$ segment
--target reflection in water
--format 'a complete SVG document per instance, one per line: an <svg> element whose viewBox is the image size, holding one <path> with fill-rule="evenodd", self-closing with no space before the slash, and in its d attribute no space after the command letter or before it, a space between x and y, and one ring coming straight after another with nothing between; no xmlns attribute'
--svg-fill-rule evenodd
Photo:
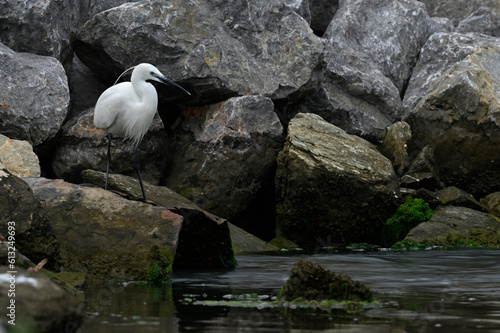
<svg viewBox="0 0 500 333"><path fill-rule="evenodd" d="M172 285L156 286L112 283L92 284L85 293L87 319L82 328L82 333L121 332L500 332L500 251L471 251L433 251L406 253L362 253L279 256L251 255L237 257L239 265L236 269L228 271L176 271ZM375 299L382 303L382 307L351 315L342 311L329 313L320 310L266 307L237 307L193 305L192 299L223 300L232 295L255 293L263 297L277 295L287 278L293 264L301 258L307 258L335 272L346 274L364 283L373 289Z"/></svg>

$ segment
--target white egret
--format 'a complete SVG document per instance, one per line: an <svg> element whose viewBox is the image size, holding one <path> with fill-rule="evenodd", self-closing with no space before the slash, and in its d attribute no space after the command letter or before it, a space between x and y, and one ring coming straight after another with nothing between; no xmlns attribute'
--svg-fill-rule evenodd
<svg viewBox="0 0 500 333"><path fill-rule="evenodd" d="M152 80L177 87L189 95L189 92L166 77L153 65L146 63L142 63L129 69L133 69L130 82L123 82L112 86L103 92L99 98L95 106L94 117L94 124L96 128L103 129L108 139L107 164L105 190L108 186L108 180L111 161L111 153L110 155L112 137L116 136L132 140L135 145L135 167L140 184L144 201L146 201L146 197L140 172L138 145L150 126L157 109L158 99L157 93L155 87L147 80Z"/></svg>

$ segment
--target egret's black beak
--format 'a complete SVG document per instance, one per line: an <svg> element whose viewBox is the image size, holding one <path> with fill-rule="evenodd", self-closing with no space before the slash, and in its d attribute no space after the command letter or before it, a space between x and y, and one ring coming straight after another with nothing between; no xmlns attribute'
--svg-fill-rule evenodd
<svg viewBox="0 0 500 333"><path fill-rule="evenodd" d="M163 83L166 84L168 84L175 87L180 89L186 93L186 94L191 95L191 93L179 85L177 84L173 81L164 76L158 75L153 75L157 78Z"/></svg>

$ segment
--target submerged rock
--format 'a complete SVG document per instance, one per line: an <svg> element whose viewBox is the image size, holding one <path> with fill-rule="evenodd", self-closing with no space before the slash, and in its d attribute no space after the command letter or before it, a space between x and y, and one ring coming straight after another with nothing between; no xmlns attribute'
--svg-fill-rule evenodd
<svg viewBox="0 0 500 333"><path fill-rule="evenodd" d="M288 134L284 149L279 153L276 180L277 214L278 231L285 237L305 248L313 248L326 242L347 244L364 242L375 244L379 242L382 225L381 220L385 221L394 213L398 205L398 187L391 162L379 152L373 145L361 138L347 133L313 114L299 114L289 124Z"/></svg>
<svg viewBox="0 0 500 333"><path fill-rule="evenodd" d="M297 262L293 267L289 278L286 282L282 290L282 297L287 300L291 301L300 298L307 300L316 300L318 301L328 299L336 300L361 301L372 301L372 291L363 284L357 281L353 281L349 276L342 274L336 274L315 263L302 259Z"/></svg>

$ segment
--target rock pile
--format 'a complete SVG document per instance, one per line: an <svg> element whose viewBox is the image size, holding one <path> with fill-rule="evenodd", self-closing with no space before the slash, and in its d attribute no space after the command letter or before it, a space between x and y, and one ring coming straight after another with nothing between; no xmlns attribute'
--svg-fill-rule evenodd
<svg viewBox="0 0 500 333"><path fill-rule="evenodd" d="M206 211L231 220L269 241L277 232L304 247L314 248L322 243L377 242L384 221L393 214L405 193L420 190L437 191L454 185L478 199L500 190L498 169L500 165L499 120L500 51L498 5L495 1L416 1L412 0L350 1L234 1L142 0L73 0L67 3L51 0L42 3L31 2L21 5L11 1L0 8L0 133L11 139L28 141L40 160L41 176L82 183L82 170L105 170L106 142L102 132L92 127L92 108L100 93L126 69L141 62L149 62L194 93L190 98L166 87L158 87L160 102L157 118L140 146L144 177L150 184L170 187ZM133 176L132 147L128 142L115 141L112 172ZM22 193L24 186L10 176L1 178L15 183ZM70 198L78 198L81 188L68 186L74 190ZM0 158L6 166L9 159L3 149ZM38 176L37 170L27 166L29 176ZM20 225L39 215L26 215ZM13 191L6 184L2 183L2 191ZM38 205L31 205L29 210L39 210Z"/></svg>

